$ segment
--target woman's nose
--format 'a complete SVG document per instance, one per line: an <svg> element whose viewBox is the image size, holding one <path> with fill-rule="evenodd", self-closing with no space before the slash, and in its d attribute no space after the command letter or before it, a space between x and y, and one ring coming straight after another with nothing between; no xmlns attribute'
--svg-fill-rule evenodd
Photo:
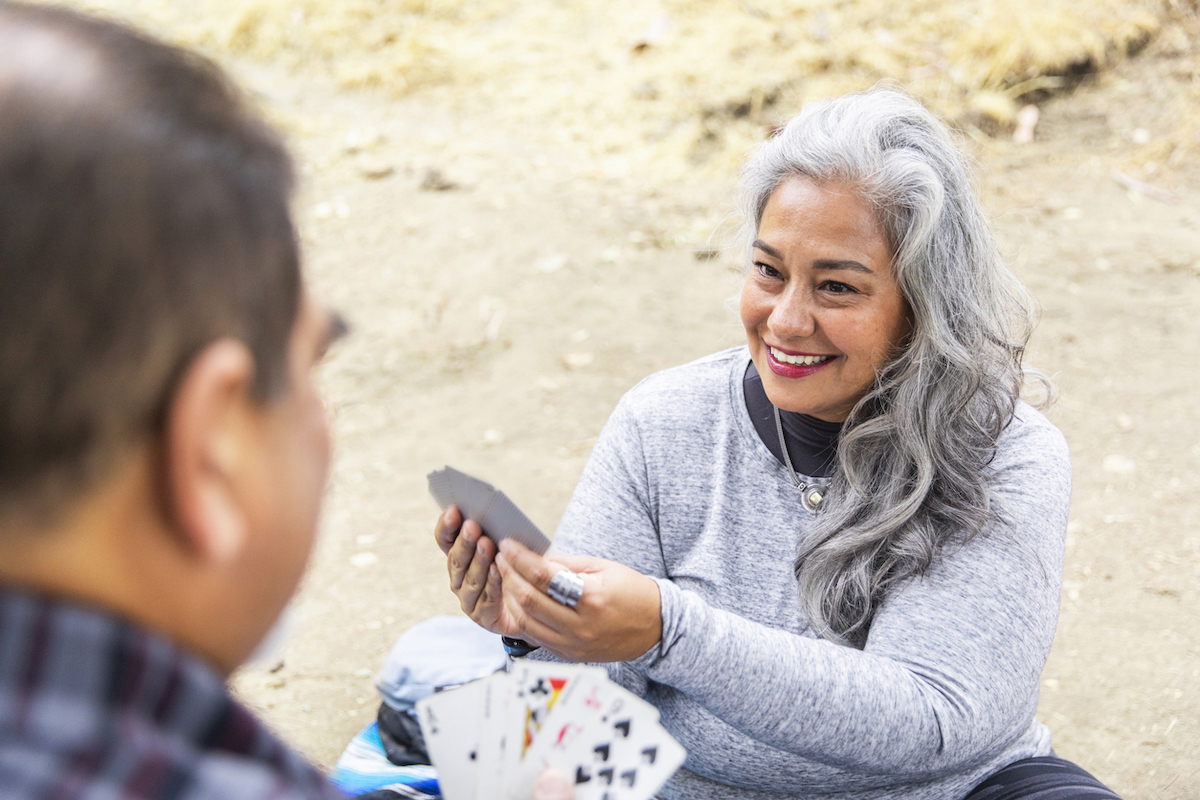
<svg viewBox="0 0 1200 800"><path fill-rule="evenodd" d="M793 287L781 296L773 309L769 319L769 325L773 334L781 339L794 339L808 337L815 333L816 325L811 295L800 287Z"/></svg>

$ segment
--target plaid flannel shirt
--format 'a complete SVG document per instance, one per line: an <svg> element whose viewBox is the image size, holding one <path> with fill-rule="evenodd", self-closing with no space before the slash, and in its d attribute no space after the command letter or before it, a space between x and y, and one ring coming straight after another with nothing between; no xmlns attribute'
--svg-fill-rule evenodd
<svg viewBox="0 0 1200 800"><path fill-rule="evenodd" d="M0 587L0 796L6 800L265 800L343 800L343 796L320 773L271 734L249 711L232 699L218 673L162 637L98 611Z"/></svg>

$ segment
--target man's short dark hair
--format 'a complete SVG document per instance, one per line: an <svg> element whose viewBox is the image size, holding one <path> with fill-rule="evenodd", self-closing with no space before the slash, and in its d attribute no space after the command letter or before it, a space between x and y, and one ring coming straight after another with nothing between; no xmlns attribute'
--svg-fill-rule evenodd
<svg viewBox="0 0 1200 800"><path fill-rule="evenodd" d="M102 475L125 447L155 435L176 382L191 358L207 344L226 335L245 341L256 359L255 390L263 401L286 388L288 343L300 300L299 254L289 208L293 184L293 167L281 142L212 61L152 39L123 26L62 9L0 1L0 517L17 513L45 520Z"/></svg>

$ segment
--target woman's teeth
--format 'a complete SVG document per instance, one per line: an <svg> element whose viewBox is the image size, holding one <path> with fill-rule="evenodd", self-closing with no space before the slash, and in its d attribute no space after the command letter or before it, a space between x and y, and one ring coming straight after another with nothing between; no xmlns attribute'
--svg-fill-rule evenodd
<svg viewBox="0 0 1200 800"><path fill-rule="evenodd" d="M792 365L801 365L808 366L823 363L835 357L833 356L817 356L789 355L773 347L769 347L771 354L777 361Z"/></svg>

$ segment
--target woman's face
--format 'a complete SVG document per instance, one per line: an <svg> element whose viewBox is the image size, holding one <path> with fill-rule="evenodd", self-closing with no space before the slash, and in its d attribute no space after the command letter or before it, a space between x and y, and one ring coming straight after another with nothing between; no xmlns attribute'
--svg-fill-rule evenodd
<svg viewBox="0 0 1200 800"><path fill-rule="evenodd" d="M763 214L740 301L740 315L747 333L750 351L769 400L780 409L803 413L826 421L841 422L872 385L877 371L895 352L909 331L908 308L893 274L890 248L870 206L847 185L835 182L819 184L803 177L794 177L781 184L770 197Z"/></svg>

